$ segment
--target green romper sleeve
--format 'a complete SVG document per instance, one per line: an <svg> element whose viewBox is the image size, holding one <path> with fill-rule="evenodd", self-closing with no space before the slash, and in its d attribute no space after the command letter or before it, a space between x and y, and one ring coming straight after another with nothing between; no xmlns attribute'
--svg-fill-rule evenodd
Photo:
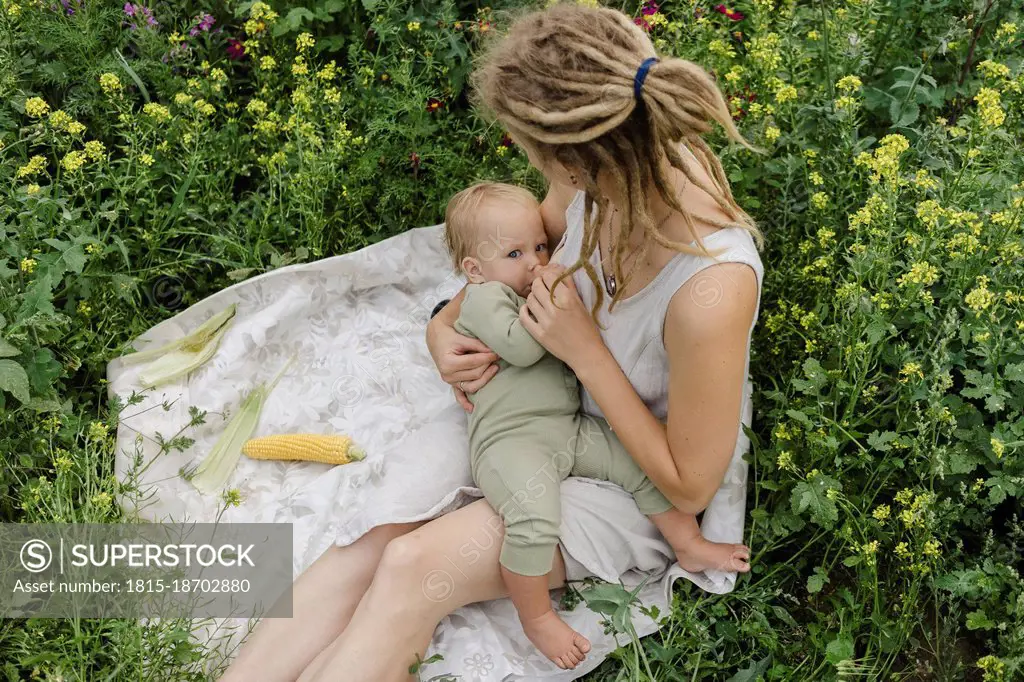
<svg viewBox="0 0 1024 682"><path fill-rule="evenodd" d="M479 284L468 284L455 329L459 333L479 339L489 347L502 359L514 366L527 367L539 361L548 352L523 326L519 318L519 309L525 301L510 287L498 281L492 281Z"/></svg>

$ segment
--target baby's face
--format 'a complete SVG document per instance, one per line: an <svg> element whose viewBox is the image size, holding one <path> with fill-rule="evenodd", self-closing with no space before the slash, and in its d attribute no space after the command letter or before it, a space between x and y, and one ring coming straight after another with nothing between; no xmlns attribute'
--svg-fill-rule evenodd
<svg viewBox="0 0 1024 682"><path fill-rule="evenodd" d="M486 205L479 216L479 231L472 256L464 260L464 269L470 282L500 281L513 289L521 296L526 297L540 268L548 264L549 258L547 237L539 210L512 202Z"/></svg>

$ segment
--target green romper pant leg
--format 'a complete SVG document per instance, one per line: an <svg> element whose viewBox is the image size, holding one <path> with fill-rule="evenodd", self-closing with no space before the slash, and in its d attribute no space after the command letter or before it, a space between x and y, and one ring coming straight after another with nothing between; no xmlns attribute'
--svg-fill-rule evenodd
<svg viewBox="0 0 1024 682"><path fill-rule="evenodd" d="M572 453L565 446L565 437L559 447L558 437L546 438L536 431L524 438L506 437L496 441L476 457L473 463L475 481L487 500L504 521L505 533L499 563L512 572L528 576L541 576L550 572L560 535L561 512L560 483L567 477L572 465Z"/></svg>
<svg viewBox="0 0 1024 682"><path fill-rule="evenodd" d="M668 511L672 506L668 499L659 491L631 457L605 420L598 417L582 414L575 451L575 462L570 475L609 481L619 485L632 494L641 512L648 516Z"/></svg>

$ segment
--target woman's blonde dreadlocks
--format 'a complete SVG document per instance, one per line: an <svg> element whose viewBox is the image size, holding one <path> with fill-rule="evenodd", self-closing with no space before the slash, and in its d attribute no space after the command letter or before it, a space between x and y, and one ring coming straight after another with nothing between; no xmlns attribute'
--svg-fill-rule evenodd
<svg viewBox="0 0 1024 682"><path fill-rule="evenodd" d="M563 2L541 10L529 11L512 20L508 30L494 36L478 56L471 79L474 102L506 127L518 143L529 146L544 159L555 159L568 168L579 169L586 194L583 241L580 258L558 281L583 268L593 282L598 295L592 312L595 320L605 294L590 259L598 244L598 227L593 221L595 202L602 216L608 214L611 201L601 193L596 181L601 169L612 177L626 214L612 244L613 272L619 284L610 304L614 306L653 241L669 249L696 255L710 255L697 234L693 215L677 201L662 167L664 159L712 197L731 220L702 219L723 228L737 223L750 231L761 250L764 237L751 218L736 204L720 161L702 137L718 122L729 138L753 150L734 126L726 102L711 76L696 64L679 58L663 58L651 66L638 101L634 95L634 76L643 60L656 55L647 34L618 10ZM652 182L666 204L680 213L700 249L666 238L652 220L646 190ZM634 225L641 225L645 236L631 271L623 277L622 264ZM686 144L712 181L712 187L697 177L681 156L678 143Z"/></svg>

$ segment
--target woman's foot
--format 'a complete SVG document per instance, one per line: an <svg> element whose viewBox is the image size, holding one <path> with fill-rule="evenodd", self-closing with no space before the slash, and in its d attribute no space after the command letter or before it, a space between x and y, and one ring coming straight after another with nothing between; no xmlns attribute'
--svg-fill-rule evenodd
<svg viewBox="0 0 1024 682"><path fill-rule="evenodd" d="M743 544L719 543L709 541L698 535L680 546L673 546L678 562L683 569L692 572L698 572L710 569L731 572L749 572L750 568L749 562L750 552L749 548Z"/></svg>
<svg viewBox="0 0 1024 682"><path fill-rule="evenodd" d="M563 669L574 669L591 649L589 640L568 626L552 609L544 614L528 620L520 619L525 632L532 643L546 656Z"/></svg>

